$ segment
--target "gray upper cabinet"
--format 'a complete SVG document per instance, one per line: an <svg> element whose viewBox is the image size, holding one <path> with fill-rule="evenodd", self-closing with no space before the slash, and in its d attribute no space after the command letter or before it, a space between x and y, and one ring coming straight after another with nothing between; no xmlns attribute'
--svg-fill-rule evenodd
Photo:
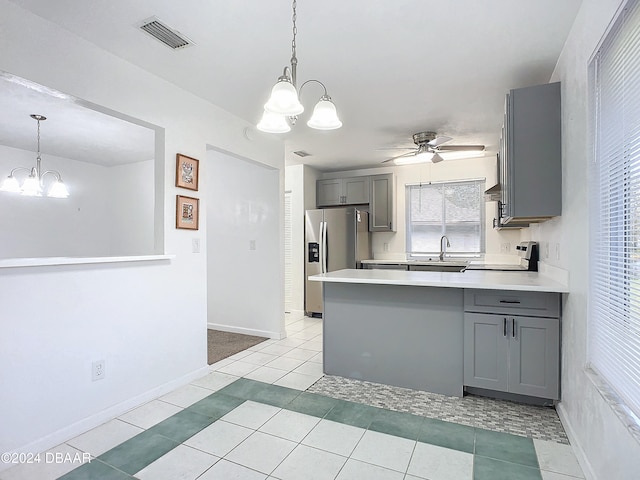
<svg viewBox="0 0 640 480"><path fill-rule="evenodd" d="M362 204L369 204L370 183L367 175L362 177L355 177L331 179L318 180L316 185L317 203L317 207Z"/></svg>
<svg viewBox="0 0 640 480"><path fill-rule="evenodd" d="M507 224L515 222L540 222L561 214L562 199L561 138L561 99L560 82L512 90L506 97L504 123L500 148L500 171L501 199L499 205L500 223Z"/></svg>
<svg viewBox="0 0 640 480"><path fill-rule="evenodd" d="M467 386L555 400L559 399L560 360L560 294L540 292L513 292L465 290L464 337L464 382Z"/></svg>
<svg viewBox="0 0 640 480"><path fill-rule="evenodd" d="M370 231L374 232L387 231L396 231L394 214L395 202L395 177L393 173L388 174L374 175L370 177L371 182L370 209Z"/></svg>

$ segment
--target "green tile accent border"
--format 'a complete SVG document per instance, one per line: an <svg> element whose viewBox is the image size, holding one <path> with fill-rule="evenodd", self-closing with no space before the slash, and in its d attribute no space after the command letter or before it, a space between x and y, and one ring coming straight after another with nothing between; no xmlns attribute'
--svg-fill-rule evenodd
<svg viewBox="0 0 640 480"><path fill-rule="evenodd" d="M246 400L250 400L282 408L296 398L301 392L297 390L247 379L241 378L217 392Z"/></svg>
<svg viewBox="0 0 640 480"><path fill-rule="evenodd" d="M98 460L94 459L89 463L85 464L60 477L59 480L93 480L97 479L104 480L134 480L134 477L120 471Z"/></svg>
<svg viewBox="0 0 640 480"><path fill-rule="evenodd" d="M206 416L187 409L185 409L175 414L156 425L146 431L165 437L178 443L182 443L215 421L217 419L210 416Z"/></svg>
<svg viewBox="0 0 640 480"><path fill-rule="evenodd" d="M225 415L246 401L243 399L225 394L218 391L184 409L192 412L210 417L215 421Z"/></svg>
<svg viewBox="0 0 640 480"><path fill-rule="evenodd" d="M99 456L89 464L82 465L60 478L66 480L78 480L99 478L107 480L126 480L244 402L250 400L325 419L378 432L474 454L474 480L542 480L532 439L515 435L486 430L401 412L389 410L264 383L258 381L241 378Z"/></svg>
<svg viewBox="0 0 640 480"><path fill-rule="evenodd" d="M378 408L352 402L342 400L338 400L336 404L328 413L324 418L337 422L361 428L368 428L378 413L379 409Z"/></svg>
<svg viewBox="0 0 640 480"><path fill-rule="evenodd" d="M477 455L474 455L473 480L542 480L540 469L502 461Z"/></svg>
<svg viewBox="0 0 640 480"><path fill-rule="evenodd" d="M108 451L98 457L102 461L123 471L132 475L138 472L176 447L181 444L148 430L139 434Z"/></svg>
<svg viewBox="0 0 640 480"><path fill-rule="evenodd" d="M469 453L474 453L475 435L476 429L472 427L430 418L425 418L419 435L417 440L423 443L427 443Z"/></svg>
<svg viewBox="0 0 640 480"><path fill-rule="evenodd" d="M407 413L380 409L369 426L370 430L412 440L417 440L422 428L422 426L425 418Z"/></svg>
<svg viewBox="0 0 640 480"><path fill-rule="evenodd" d="M322 418L337 404L338 400L333 398L313 393L301 392L298 396L285 406L286 409L300 413Z"/></svg>
<svg viewBox="0 0 640 480"><path fill-rule="evenodd" d="M475 454L480 456L487 457L536 468L539 468L533 440L529 438L477 428L476 435Z"/></svg>

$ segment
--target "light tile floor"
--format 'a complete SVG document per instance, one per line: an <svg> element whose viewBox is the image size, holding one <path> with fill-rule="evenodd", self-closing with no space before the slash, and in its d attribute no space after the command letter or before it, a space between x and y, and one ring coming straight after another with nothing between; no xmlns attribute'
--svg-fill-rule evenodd
<svg viewBox="0 0 640 480"><path fill-rule="evenodd" d="M93 460L81 466L76 462L25 464L0 473L1 480L96 479L186 480L277 479L283 480L320 479L415 480L426 479L485 480L573 480L584 477L570 445L506 433L497 428L447 420L398 408L398 394L365 382L337 390L334 383L332 395L313 393L308 389L322 378L322 342L321 319L288 317L286 326L289 337L282 341L268 340L211 366L208 375L120 416L51 450L68 458L88 452ZM405 398L417 393L399 392ZM489 406L503 408L499 402Z"/></svg>

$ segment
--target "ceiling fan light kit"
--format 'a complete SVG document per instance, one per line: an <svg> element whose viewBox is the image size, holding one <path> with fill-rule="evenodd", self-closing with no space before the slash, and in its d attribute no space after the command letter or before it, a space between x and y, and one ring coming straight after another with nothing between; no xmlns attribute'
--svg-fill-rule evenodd
<svg viewBox="0 0 640 480"><path fill-rule="evenodd" d="M47 170L43 172L41 168L40 137L40 122L46 120L45 116L33 113L30 117L37 121L37 149L36 166L31 168L19 167L12 169L9 175L0 186L0 191L15 193L19 193L25 196L41 196L44 189L44 176L51 175L55 178L46 192L46 196L56 198L66 198L70 195L66 186L62 181L60 173L54 170ZM14 174L21 171L29 172L28 176L21 186Z"/></svg>
<svg viewBox="0 0 640 480"><path fill-rule="evenodd" d="M284 67L284 71L272 89L270 97L264 106L263 117L257 125L258 130L269 133L285 133L291 130L290 125L295 125L298 115L304 112L304 107L299 100L298 94L307 83L314 82L320 84L325 92L315 106L312 116L307 123L309 127L321 130L331 130L340 128L342 124L337 115L336 109L323 83L314 79L304 82L300 87L299 92L296 88L296 70L298 61L296 56L297 14L297 1L293 0L293 28L292 55L289 66ZM280 119L275 118L274 115L280 117ZM287 128L282 124L286 124Z"/></svg>
<svg viewBox="0 0 640 480"><path fill-rule="evenodd" d="M429 131L425 132L419 132L413 135L413 140L417 147L412 151L386 160L382 163L392 162L396 165L405 165L423 163L438 163L444 160L443 154L447 159L478 157L483 155L485 145L459 145L441 146L453 139L447 136L438 136L435 132Z"/></svg>

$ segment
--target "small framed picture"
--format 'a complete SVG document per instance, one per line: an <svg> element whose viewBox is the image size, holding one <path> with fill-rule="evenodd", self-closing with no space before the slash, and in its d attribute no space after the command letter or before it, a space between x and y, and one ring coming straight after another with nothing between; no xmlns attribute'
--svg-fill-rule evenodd
<svg viewBox="0 0 640 480"><path fill-rule="evenodd" d="M199 160L180 154L176 154L176 187L180 187L197 191L198 190L199 168Z"/></svg>
<svg viewBox="0 0 640 480"><path fill-rule="evenodd" d="M181 229L186 229L199 230L199 199L195 198L177 195L176 198L176 228Z"/></svg>

